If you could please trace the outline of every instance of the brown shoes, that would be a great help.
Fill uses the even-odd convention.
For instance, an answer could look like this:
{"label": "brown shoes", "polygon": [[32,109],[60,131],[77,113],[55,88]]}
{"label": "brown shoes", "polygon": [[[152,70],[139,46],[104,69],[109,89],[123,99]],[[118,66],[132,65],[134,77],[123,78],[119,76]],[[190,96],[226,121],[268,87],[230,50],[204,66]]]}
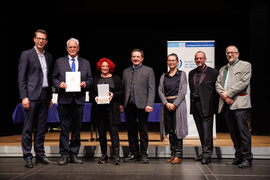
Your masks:
{"label": "brown shoes", "polygon": [[173,156],[171,156],[171,158],[165,162],[173,164],[177,164],[181,163],[181,160],[183,159]]}
{"label": "brown shoes", "polygon": [[171,156],[171,158],[165,162],[170,163],[171,163],[175,157],[176,156]]}
{"label": "brown shoes", "polygon": [[176,157],[175,157],[171,163],[173,164],[177,164],[181,163],[181,160],[183,159]]}

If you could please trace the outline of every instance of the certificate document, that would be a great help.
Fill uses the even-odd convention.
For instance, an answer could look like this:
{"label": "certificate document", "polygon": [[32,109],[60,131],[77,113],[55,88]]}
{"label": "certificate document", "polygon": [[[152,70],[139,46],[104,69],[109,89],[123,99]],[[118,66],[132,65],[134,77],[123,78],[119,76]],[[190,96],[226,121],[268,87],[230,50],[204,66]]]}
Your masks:
{"label": "certificate document", "polygon": [[97,104],[108,104],[110,103],[109,96],[109,84],[99,84],[97,85],[98,93],[98,100]]}
{"label": "certificate document", "polygon": [[81,78],[81,72],[79,71],[77,72],[66,72],[66,81],[65,81],[67,85],[66,92],[81,92],[81,86],[80,88]]}

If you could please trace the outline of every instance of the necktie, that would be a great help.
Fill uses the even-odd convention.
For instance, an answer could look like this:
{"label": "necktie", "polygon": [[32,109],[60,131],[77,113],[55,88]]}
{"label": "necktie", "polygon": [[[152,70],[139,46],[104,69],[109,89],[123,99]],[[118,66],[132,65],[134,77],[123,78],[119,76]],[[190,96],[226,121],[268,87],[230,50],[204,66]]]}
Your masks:
{"label": "necktie", "polygon": [[73,62],[72,63],[71,68],[72,72],[75,72],[75,59],[72,59]]}
{"label": "necktie", "polygon": [[130,89],[130,94],[129,103],[131,103],[135,104],[134,89],[134,72],[136,69],[135,67],[132,72],[131,84]]}

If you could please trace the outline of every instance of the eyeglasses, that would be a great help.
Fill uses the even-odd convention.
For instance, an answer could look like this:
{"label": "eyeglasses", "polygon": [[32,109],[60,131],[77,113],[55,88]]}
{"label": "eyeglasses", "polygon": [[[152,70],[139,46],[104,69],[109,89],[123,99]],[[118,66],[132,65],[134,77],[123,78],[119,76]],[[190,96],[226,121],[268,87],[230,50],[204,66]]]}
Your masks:
{"label": "eyeglasses", "polygon": [[201,60],[206,58],[195,58],[195,60]]}
{"label": "eyeglasses", "polygon": [[68,46],[68,49],[77,49],[78,46]]}
{"label": "eyeglasses", "polygon": [[36,37],[37,40],[40,41],[44,41],[48,39]]}
{"label": "eyeglasses", "polygon": [[167,62],[176,62],[178,60],[167,60]]}
{"label": "eyeglasses", "polygon": [[239,53],[237,52],[226,52],[225,54],[227,55]]}

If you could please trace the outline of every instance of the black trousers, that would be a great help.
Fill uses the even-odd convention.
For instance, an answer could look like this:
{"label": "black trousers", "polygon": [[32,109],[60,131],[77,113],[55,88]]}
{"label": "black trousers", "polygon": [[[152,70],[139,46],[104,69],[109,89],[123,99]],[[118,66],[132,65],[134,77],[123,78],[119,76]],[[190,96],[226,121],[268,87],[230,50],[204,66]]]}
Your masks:
{"label": "black trousers", "polygon": [[[84,109],[84,105],[77,105],[74,99],[71,104],[59,104],[58,107],[60,122],[61,127],[60,138],[60,142],[59,146],[61,157],[68,157],[73,156],[78,154],[80,147],[81,142],[80,135],[81,121],[82,123]],[[69,135],[70,129],[72,133],[71,136],[71,140],[69,144]]]}
{"label": "black trousers", "polygon": [[30,106],[29,110],[25,110],[25,117],[24,124],[22,132],[22,138],[21,142],[23,154],[23,157],[25,160],[34,158],[31,152],[32,146],[32,137],[33,129],[35,129],[34,136],[34,150],[36,155],[36,159],[41,159],[45,157],[44,145],[44,141],[45,135],[47,128],[47,120],[49,105],[49,89],[43,89],[40,96],[37,100],[33,101],[30,101]]}
{"label": "black trousers", "polygon": [[107,142],[106,129],[108,128],[110,134],[112,145],[113,153],[115,157],[119,157],[119,139],[118,128],[117,126],[113,124],[113,118],[112,105],[110,104],[108,105],[97,105],[99,116],[98,115],[99,118],[97,124],[98,126],[99,138],[101,149],[101,151],[103,155],[107,154]]}
{"label": "black trousers", "polygon": [[[125,109],[125,113],[128,130],[129,147],[131,154],[136,155],[134,156],[146,155],[147,157],[148,141],[148,117],[149,113],[144,111],[146,110],[137,108],[135,104],[131,103],[133,104],[128,104]],[[139,129],[140,139],[140,145],[139,147],[138,138],[138,131]],[[138,117],[138,121],[137,123],[137,119]]]}
{"label": "black trousers", "polygon": [[241,159],[245,159],[251,161],[252,161],[253,157],[253,155],[251,152],[251,134],[248,127],[248,109],[243,109],[231,110],[227,104],[224,104],[224,114],[232,140],[234,144],[234,147],[236,151],[235,153],[235,157]]}
{"label": "black trousers", "polygon": [[[176,156],[174,157],[182,158],[183,149],[183,139],[178,139],[175,133],[176,123],[176,110],[172,111],[169,111],[165,105],[164,107],[164,112],[165,130],[166,134],[169,134],[169,140],[170,144],[171,156]],[[169,103],[173,103],[175,99],[169,99],[168,101]]]}
{"label": "black trousers", "polygon": [[207,158],[211,157],[213,150],[213,115],[211,116],[204,116],[202,112],[201,102],[199,101],[195,101],[194,105],[195,105],[193,116],[196,124],[197,129],[199,134],[200,140],[202,147],[202,153],[203,157]]}

